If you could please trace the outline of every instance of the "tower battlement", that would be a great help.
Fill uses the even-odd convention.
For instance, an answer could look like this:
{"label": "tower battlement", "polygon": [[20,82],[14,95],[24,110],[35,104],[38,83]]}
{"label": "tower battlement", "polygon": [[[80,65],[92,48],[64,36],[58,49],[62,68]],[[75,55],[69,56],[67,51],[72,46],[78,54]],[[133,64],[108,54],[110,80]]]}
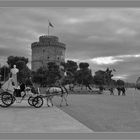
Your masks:
{"label": "tower battlement", "polygon": [[50,36],[44,35],[39,37],[39,42],[59,42],[59,41],[58,37],[54,36]]}

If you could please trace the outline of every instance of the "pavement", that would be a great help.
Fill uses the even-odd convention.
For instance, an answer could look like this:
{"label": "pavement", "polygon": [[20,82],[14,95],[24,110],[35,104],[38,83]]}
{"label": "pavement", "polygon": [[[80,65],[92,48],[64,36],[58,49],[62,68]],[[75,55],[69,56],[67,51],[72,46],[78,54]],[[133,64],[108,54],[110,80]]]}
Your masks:
{"label": "pavement", "polygon": [[23,101],[22,103],[15,103],[11,106],[7,108],[4,108],[0,107],[0,133],[93,133],[93,131],[66,113],[60,109],[56,107],[47,107],[46,103],[44,103],[43,107],[39,108],[35,108],[28,105],[27,101]]}

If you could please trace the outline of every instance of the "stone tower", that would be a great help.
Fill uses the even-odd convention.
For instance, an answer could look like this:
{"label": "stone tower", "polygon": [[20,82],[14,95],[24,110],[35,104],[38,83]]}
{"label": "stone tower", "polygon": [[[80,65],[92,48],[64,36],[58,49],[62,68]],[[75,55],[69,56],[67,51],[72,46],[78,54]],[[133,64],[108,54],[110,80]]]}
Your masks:
{"label": "stone tower", "polygon": [[64,43],[59,42],[59,41],[58,37],[54,36],[50,36],[44,35],[45,36],[40,36],[39,38],[39,42],[35,42],[31,44],[32,54],[32,71],[35,71],[41,67],[47,67],[47,63],[50,62],[55,62],[59,65],[60,63],[65,61],[65,52],[66,48]]}

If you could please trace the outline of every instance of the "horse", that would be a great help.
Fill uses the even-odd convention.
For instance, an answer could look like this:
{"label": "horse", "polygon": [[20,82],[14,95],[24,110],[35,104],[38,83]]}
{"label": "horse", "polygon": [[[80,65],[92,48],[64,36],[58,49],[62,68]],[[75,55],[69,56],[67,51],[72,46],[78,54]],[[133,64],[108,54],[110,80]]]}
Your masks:
{"label": "horse", "polygon": [[51,103],[51,106],[53,106],[53,101],[52,100],[54,96],[58,96],[61,97],[60,107],[62,107],[63,100],[65,100],[66,106],[68,106],[67,100],[68,92],[68,90],[64,87],[66,86],[62,86],[56,87],[58,86],[51,86],[53,87],[48,87],[46,90],[46,96],[47,106],[50,107],[49,102]]}

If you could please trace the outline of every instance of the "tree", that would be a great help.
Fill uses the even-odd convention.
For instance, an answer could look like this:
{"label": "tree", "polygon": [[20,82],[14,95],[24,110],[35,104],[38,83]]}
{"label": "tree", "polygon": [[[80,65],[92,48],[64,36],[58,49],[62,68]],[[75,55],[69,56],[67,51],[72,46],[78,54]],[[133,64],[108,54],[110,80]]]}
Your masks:
{"label": "tree", "polygon": [[49,62],[48,65],[47,69],[48,67],[47,78],[47,83],[48,85],[52,85],[56,83],[56,81],[61,79],[61,76],[59,66],[54,62]]}
{"label": "tree", "polygon": [[9,77],[10,69],[9,67],[4,65],[4,67],[3,65],[0,69],[1,81],[5,81],[4,80],[6,81]]}
{"label": "tree", "polygon": [[100,85],[101,86],[105,84],[105,71],[99,70],[97,72],[96,70],[94,77],[93,78],[96,85]]}
{"label": "tree", "polygon": [[32,72],[33,82],[34,82],[41,85],[41,86],[46,85],[47,85],[47,74],[48,76],[47,72],[48,74],[48,69],[45,67],[40,67],[36,72]]}
{"label": "tree", "polygon": [[24,61],[27,66],[28,60],[28,58],[16,56],[9,56],[7,59],[7,63],[11,69],[13,66],[13,65],[17,65],[17,62],[20,61]]}
{"label": "tree", "polygon": [[113,70],[110,70],[108,67],[105,71],[101,70],[97,70],[99,71],[95,72],[94,79],[95,84],[100,85],[100,86],[105,85],[109,86],[114,82],[116,81],[113,81],[112,76],[113,78],[113,73],[112,75]]}
{"label": "tree", "polygon": [[85,62],[81,62],[79,65],[79,68],[82,69],[87,69],[89,66],[89,64]]}
{"label": "tree", "polygon": [[61,79],[61,75],[60,72],[59,67],[56,63],[52,62],[49,62],[47,67],[42,67],[37,70],[37,71],[32,73],[33,75],[33,81],[36,83],[40,84],[42,86],[50,85],[54,85],[56,82],[56,81]]}
{"label": "tree", "polygon": [[25,61],[21,60],[20,60],[16,62],[16,66],[19,70],[19,71],[25,68],[26,66],[26,65]]}
{"label": "tree", "polygon": [[76,62],[69,60],[68,60],[66,64],[66,68],[67,72],[71,72],[72,74],[76,74],[75,73],[77,70],[78,66]]}
{"label": "tree", "polygon": [[117,81],[113,79],[111,79],[110,86],[112,87],[116,87],[117,85]]}
{"label": "tree", "polygon": [[120,87],[124,87],[125,86],[125,82],[124,81],[119,79],[119,80],[116,81],[117,86]]}
{"label": "tree", "polygon": [[88,69],[89,65],[88,63],[80,63],[79,66],[80,70],[77,71],[76,76],[76,80],[78,84],[80,84],[85,85],[85,86],[90,88],[89,85],[92,84],[93,80],[92,73],[90,69],[89,68]]}
{"label": "tree", "polygon": [[135,87],[140,90],[140,77],[137,78],[139,79],[137,79]]}
{"label": "tree", "polygon": [[65,83],[69,84],[74,83],[75,83],[75,77],[77,70],[78,66],[76,62],[69,60],[65,63],[64,62],[60,64],[64,67],[64,72],[62,73],[66,72],[66,75],[64,79]]}
{"label": "tree", "polygon": [[111,83],[112,78],[111,80],[112,76],[113,78],[112,70],[108,70],[110,69],[108,67],[105,72],[105,83],[109,86]]}
{"label": "tree", "polygon": [[31,78],[31,71],[26,65],[24,68],[20,69],[18,73],[17,74],[17,78],[18,82],[22,83],[26,83],[26,81],[30,76]]}

